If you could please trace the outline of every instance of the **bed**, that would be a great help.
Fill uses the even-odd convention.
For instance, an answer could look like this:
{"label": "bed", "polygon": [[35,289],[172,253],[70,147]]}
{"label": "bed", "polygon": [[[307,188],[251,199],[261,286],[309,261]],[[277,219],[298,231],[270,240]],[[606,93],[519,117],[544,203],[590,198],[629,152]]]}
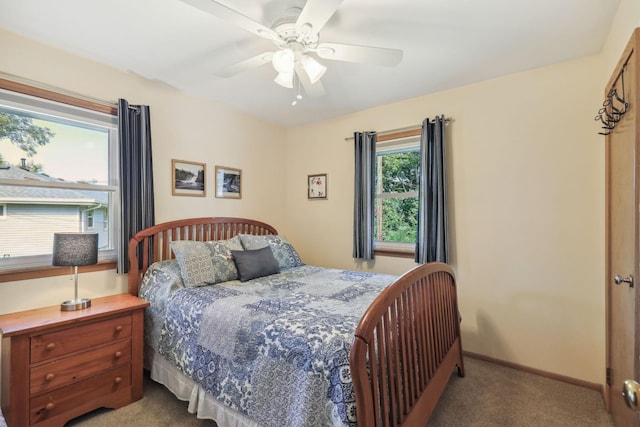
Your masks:
{"label": "bed", "polygon": [[129,242],[129,292],[151,301],[145,315],[145,366],[154,380],[164,385],[180,399],[189,401],[189,411],[201,418],[214,419],[219,427],[348,426],[425,426],[453,371],[464,377],[464,371],[455,280],[451,267],[440,263],[421,265],[400,276],[324,268],[303,264],[293,246],[271,226],[259,221],[240,218],[209,217],[170,221],[138,232]]}

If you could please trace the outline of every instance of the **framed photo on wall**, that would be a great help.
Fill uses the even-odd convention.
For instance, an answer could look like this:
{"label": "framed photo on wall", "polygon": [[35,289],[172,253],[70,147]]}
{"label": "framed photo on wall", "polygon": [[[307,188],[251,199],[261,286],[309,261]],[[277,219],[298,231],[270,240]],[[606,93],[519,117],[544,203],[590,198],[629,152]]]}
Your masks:
{"label": "framed photo on wall", "polygon": [[327,199],[327,174],[316,174],[314,175],[308,175],[308,199]]}
{"label": "framed photo on wall", "polygon": [[204,197],[206,194],[206,180],[205,178],[206,164],[202,163],[173,159],[171,167],[172,171],[172,195],[179,196],[191,196]]}
{"label": "framed photo on wall", "polygon": [[216,193],[216,198],[226,198],[241,199],[241,170],[239,169],[222,166],[216,166],[215,169]]}

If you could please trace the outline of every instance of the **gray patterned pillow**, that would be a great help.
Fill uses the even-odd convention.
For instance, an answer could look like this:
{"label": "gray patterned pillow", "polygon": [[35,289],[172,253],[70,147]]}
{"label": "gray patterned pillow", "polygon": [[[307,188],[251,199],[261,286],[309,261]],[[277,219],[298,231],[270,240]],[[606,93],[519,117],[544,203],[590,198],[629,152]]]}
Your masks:
{"label": "gray patterned pillow", "polygon": [[238,272],[233,259],[232,250],[243,250],[243,248],[239,237],[235,236],[232,238],[227,240],[211,241],[206,243],[210,246],[210,248],[212,255],[212,260],[215,272],[215,279],[213,283],[217,283],[225,281],[234,280],[238,279]]}
{"label": "gray patterned pillow", "polygon": [[238,272],[234,262],[231,250],[243,250],[240,240],[236,235],[234,238],[226,240],[204,242],[190,241],[176,241],[170,242],[171,247],[178,262],[182,278],[186,287],[193,287],[233,280],[238,279]]}
{"label": "gray patterned pillow", "polygon": [[303,265],[303,264],[297,252],[284,236],[278,235],[272,235],[260,236],[244,234],[239,234],[240,239],[245,250],[251,250],[260,249],[268,246],[271,247],[273,254],[281,269],[299,266]]}

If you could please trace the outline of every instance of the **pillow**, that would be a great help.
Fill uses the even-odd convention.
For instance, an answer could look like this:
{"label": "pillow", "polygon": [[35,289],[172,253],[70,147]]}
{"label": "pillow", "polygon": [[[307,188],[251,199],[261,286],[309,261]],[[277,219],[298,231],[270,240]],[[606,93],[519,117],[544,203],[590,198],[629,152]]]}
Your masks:
{"label": "pillow", "polygon": [[238,274],[231,251],[234,250],[243,250],[239,237],[235,236],[233,238],[226,240],[213,241],[207,242],[212,254],[212,261],[215,273],[213,283],[218,283],[231,280],[235,280],[238,278]]}
{"label": "pillow", "polygon": [[273,255],[277,261],[281,269],[299,266],[303,264],[298,254],[292,245],[287,240],[284,236],[278,235],[263,235],[263,236],[244,234],[239,234],[241,242],[245,250],[253,250],[266,247],[270,247],[273,253]]}
{"label": "pillow", "polygon": [[240,282],[244,282],[255,278],[269,275],[279,273],[280,269],[278,263],[275,258],[272,251],[269,247],[259,249],[239,251],[232,250],[233,257],[238,270]]}
{"label": "pillow", "polygon": [[236,235],[234,238],[226,240],[204,242],[192,241],[177,241],[169,242],[180,268],[180,272],[184,283],[186,287],[193,287],[233,280],[238,279],[238,273],[231,252],[233,250],[242,250],[242,246],[239,239]]}

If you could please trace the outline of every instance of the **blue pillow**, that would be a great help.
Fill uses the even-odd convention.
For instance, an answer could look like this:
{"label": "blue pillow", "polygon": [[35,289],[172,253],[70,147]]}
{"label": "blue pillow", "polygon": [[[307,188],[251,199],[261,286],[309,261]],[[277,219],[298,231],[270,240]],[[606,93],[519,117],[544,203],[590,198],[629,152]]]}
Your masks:
{"label": "blue pillow", "polygon": [[239,251],[231,250],[238,272],[240,281],[243,282],[256,278],[278,273],[280,272],[280,267],[274,256],[270,247],[266,247],[260,249]]}

